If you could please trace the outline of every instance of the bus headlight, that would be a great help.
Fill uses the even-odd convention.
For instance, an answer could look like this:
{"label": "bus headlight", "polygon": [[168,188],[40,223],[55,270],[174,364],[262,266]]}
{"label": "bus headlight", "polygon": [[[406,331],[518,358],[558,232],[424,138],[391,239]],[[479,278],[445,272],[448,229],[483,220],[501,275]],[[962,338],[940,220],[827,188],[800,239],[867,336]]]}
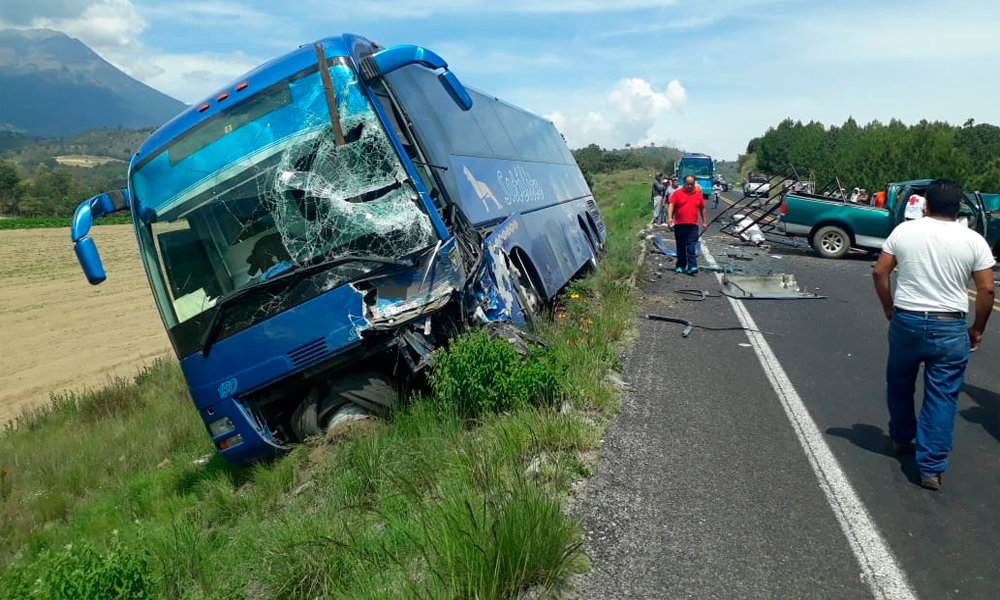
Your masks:
{"label": "bus headlight", "polygon": [[227,416],[207,424],[212,438],[217,437],[235,429],[235,427],[231,420]]}

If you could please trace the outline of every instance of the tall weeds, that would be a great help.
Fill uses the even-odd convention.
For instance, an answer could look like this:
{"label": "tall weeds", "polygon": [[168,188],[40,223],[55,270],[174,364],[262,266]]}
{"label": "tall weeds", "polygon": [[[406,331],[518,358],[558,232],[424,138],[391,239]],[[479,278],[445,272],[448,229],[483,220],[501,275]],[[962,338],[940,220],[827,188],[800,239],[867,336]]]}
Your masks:
{"label": "tall weeds", "polygon": [[430,393],[378,422],[361,422],[332,438],[314,440],[271,462],[246,469],[232,469],[214,453],[176,364],[161,361],[129,380],[111,380],[104,390],[57,395],[49,406],[24,415],[0,434],[0,598],[100,597],[105,598],[510,598],[526,592],[538,598],[554,594],[566,584],[569,574],[587,568],[580,546],[579,524],[565,514],[563,500],[587,473],[604,424],[615,409],[614,395],[603,380],[634,333],[634,296],[628,281],[636,269],[637,231],[648,217],[647,184],[640,172],[597,177],[595,188],[609,231],[601,269],[565,289],[537,333],[550,343],[525,358],[479,331],[457,339],[436,355]]}

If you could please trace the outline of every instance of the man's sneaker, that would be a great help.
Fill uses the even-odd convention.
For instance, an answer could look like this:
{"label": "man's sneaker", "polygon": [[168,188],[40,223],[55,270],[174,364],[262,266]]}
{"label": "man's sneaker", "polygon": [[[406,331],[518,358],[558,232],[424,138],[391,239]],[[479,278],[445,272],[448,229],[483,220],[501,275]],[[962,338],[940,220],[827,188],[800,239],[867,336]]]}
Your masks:
{"label": "man's sneaker", "polygon": [[939,490],[942,484],[942,474],[936,474],[938,475],[928,476],[921,475],[920,486],[927,489],[936,491]]}
{"label": "man's sneaker", "polygon": [[695,275],[698,273],[698,269],[696,267],[692,267],[687,270],[687,274],[691,275]]}
{"label": "man's sneaker", "polygon": [[900,443],[892,440],[891,445],[891,450],[893,454],[898,456],[910,454],[914,454],[914,447],[912,443]]}
{"label": "man's sneaker", "polygon": [[675,273],[680,274],[684,273],[684,269],[682,267],[678,267],[676,268],[675,269]]}

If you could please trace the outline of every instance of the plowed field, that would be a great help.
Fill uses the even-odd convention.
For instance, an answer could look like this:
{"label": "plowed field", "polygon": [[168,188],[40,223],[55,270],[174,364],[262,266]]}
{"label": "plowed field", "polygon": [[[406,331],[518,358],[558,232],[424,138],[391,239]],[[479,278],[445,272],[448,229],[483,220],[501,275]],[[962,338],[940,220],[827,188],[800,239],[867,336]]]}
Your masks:
{"label": "plowed field", "polygon": [[108,274],[108,280],[97,287],[88,284],[75,258],[68,229],[0,230],[0,424],[8,422],[23,410],[47,401],[51,392],[97,387],[115,376],[131,377],[144,364],[170,352],[170,345],[154,305],[138,255],[134,234],[130,225],[94,226],[92,233]]}

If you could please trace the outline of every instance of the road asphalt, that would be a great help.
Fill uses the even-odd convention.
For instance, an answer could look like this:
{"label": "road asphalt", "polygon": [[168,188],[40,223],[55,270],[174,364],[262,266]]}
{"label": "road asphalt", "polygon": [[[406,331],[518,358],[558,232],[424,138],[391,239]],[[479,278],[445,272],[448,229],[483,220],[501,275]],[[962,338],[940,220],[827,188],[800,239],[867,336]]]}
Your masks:
{"label": "road asphalt", "polygon": [[[798,437],[745,332],[695,330],[684,339],[681,325],[645,319],[647,314],[677,317],[716,328],[741,325],[724,297],[691,302],[675,292],[680,289],[720,290],[716,276],[704,273],[692,277],[673,273],[672,259],[650,252],[640,285],[639,340],[622,354],[623,377],[633,388],[620,394],[622,409],[606,432],[597,471],[573,505],[584,526],[585,547],[593,569],[576,583],[577,598],[868,598],[898,594],[867,581],[857,554],[867,552],[864,539],[842,526]],[[754,248],[713,229],[702,240],[718,261],[754,273],[792,273],[804,290],[828,296],[822,300],[743,301],[836,460],[903,575],[905,596],[924,598],[1000,598],[1000,314],[994,313],[981,348],[970,361],[956,419],[954,449],[941,492],[920,489],[912,457],[897,458],[888,449],[884,385],[887,325],[870,282],[874,257],[855,252],[838,261],[820,259],[809,248],[772,244],[769,250]],[[672,233],[657,231],[672,248]],[[726,254],[742,255],[753,260],[736,260]]]}

